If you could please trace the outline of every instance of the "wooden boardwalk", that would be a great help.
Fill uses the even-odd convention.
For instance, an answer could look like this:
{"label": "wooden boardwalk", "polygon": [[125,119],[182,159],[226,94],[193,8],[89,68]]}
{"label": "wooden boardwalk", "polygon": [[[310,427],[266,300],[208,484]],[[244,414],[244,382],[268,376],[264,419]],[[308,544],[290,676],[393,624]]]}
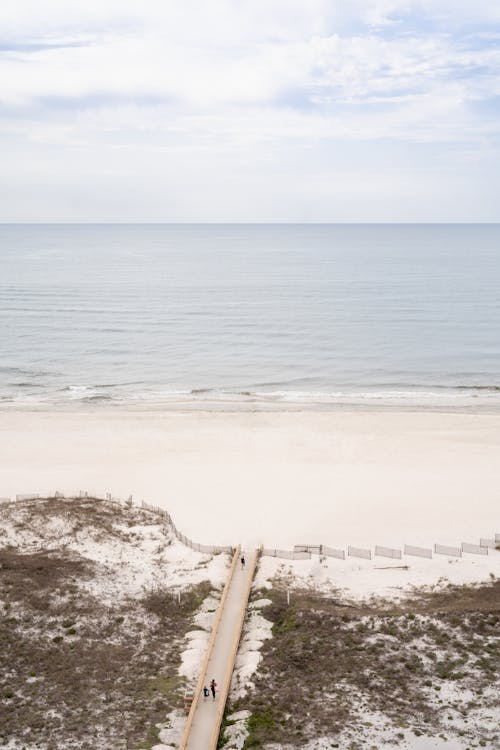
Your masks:
{"label": "wooden boardwalk", "polygon": [[[241,552],[239,546],[234,555],[217,614],[204,663],[202,668],[179,750],[215,750],[228,693],[240,638],[249,594],[259,554],[257,549],[243,569],[240,563]],[[203,685],[208,686],[213,678],[218,684],[218,692],[214,701],[211,695],[207,698],[203,698]]]}

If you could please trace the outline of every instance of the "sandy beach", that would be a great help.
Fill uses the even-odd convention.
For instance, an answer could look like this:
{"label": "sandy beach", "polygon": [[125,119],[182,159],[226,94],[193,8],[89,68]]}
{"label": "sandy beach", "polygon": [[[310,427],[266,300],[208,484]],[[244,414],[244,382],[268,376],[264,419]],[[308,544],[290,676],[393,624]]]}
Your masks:
{"label": "sandy beach", "polygon": [[168,508],[179,527],[196,541],[290,546],[296,543],[323,543],[333,545],[457,544],[500,532],[498,470],[500,455],[500,415],[426,412],[313,411],[293,412],[141,412],[76,410],[53,412],[3,411],[0,417],[0,496],[13,496],[17,493],[38,493],[87,491],[146,500]]}

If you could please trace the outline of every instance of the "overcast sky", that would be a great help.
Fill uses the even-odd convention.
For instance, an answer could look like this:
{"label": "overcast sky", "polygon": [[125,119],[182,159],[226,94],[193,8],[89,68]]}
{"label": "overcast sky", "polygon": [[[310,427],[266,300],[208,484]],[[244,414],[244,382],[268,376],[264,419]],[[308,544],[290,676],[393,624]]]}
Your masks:
{"label": "overcast sky", "polygon": [[0,7],[0,221],[500,221],[500,3],[491,0],[57,0],[3,0]]}

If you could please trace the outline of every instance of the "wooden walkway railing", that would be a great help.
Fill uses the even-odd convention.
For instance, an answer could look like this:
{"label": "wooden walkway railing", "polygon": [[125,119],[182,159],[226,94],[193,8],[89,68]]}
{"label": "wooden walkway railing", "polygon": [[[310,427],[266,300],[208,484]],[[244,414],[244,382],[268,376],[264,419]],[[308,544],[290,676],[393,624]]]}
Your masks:
{"label": "wooden walkway railing", "polygon": [[205,683],[207,670],[223,612],[225,603],[233,577],[235,568],[238,562],[241,550],[240,546],[238,546],[233,556],[232,561],[216,615],[209,641],[205,657],[196,687],[183,735],[179,746],[179,750],[185,750],[188,742],[192,724],[198,703]]}
{"label": "wooden walkway railing", "polygon": [[260,553],[260,550],[256,550],[253,556],[250,564],[247,584],[242,598],[238,622],[235,630],[228,664],[221,688],[217,713],[213,730],[207,750],[216,750],[222,721],[229,691],[237,653],[241,637],[249,596]]}
{"label": "wooden walkway railing", "polygon": [[[228,577],[219,606],[195,692],[178,750],[216,750],[220,730],[230,686],[251,588],[260,552],[258,549],[252,556],[250,563],[236,570],[242,549],[238,547],[232,561]],[[212,676],[218,674],[220,678],[219,689],[217,699],[207,698],[200,700],[204,686],[207,684],[207,670],[213,671]]]}

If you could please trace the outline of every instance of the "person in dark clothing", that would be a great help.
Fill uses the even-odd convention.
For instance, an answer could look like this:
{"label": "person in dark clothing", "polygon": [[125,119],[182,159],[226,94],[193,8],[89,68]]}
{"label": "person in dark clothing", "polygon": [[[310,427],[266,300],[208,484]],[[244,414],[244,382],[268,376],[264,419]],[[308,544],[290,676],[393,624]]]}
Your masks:
{"label": "person in dark clothing", "polygon": [[215,700],[216,694],[217,684],[215,680],[216,679],[212,679],[210,683],[210,689],[212,693],[213,700]]}
{"label": "person in dark clothing", "polygon": [[244,568],[245,566],[245,559],[244,555],[241,555],[241,567]]}
{"label": "person in dark clothing", "polygon": [[206,685],[203,688],[203,695],[205,699],[209,696],[210,692]]}

